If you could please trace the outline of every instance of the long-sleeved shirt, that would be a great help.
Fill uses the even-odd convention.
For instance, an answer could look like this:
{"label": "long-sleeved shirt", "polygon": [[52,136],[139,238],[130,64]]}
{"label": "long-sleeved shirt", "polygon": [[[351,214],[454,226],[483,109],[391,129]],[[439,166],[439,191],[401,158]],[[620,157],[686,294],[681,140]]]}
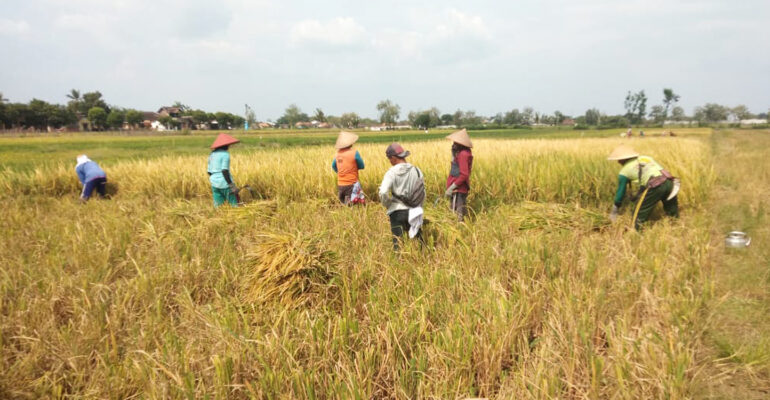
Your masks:
{"label": "long-sleeved shirt", "polygon": [[358,171],[365,168],[365,164],[358,151],[357,152],[349,148],[338,150],[338,151],[332,163],[332,169],[338,176],[338,185],[342,186],[351,185],[359,180]]}
{"label": "long-sleeved shirt", "polygon": [[392,195],[394,194],[402,196],[408,192],[414,185],[415,179],[419,179],[419,174],[414,166],[405,162],[392,166],[385,174],[379,188],[379,195],[382,205],[387,208],[386,213],[389,215],[395,211],[402,210],[407,210],[410,208],[397,198]]}
{"label": "long-sleeved shirt", "polygon": [[638,186],[645,186],[649,182],[650,178],[656,177],[662,174],[663,167],[659,164],[651,157],[642,155],[625,163],[620,170],[618,177],[618,186],[614,200],[614,204],[619,207],[622,205],[622,201],[626,193],[626,189],[629,184],[634,184]]}
{"label": "long-sleeved shirt", "polygon": [[85,184],[95,179],[100,178],[106,178],[106,174],[99,166],[96,162],[92,161],[88,161],[77,166],[76,167],[76,172],[81,183],[81,184]]}
{"label": "long-sleeved shirt", "polygon": [[473,157],[471,151],[468,149],[463,149],[457,153],[452,161],[449,175],[447,179],[446,186],[447,188],[454,184],[456,185],[455,192],[462,193],[468,193],[469,189],[469,178],[471,173]]}

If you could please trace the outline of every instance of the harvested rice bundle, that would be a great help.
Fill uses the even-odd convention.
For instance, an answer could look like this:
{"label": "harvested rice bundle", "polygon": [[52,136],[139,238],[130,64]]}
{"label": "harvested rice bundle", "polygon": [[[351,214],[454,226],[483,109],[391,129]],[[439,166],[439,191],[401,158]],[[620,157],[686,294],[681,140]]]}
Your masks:
{"label": "harvested rice bundle", "polygon": [[313,294],[322,291],[336,274],[337,255],[333,252],[325,249],[323,238],[319,235],[309,236],[299,232],[295,234],[264,234],[259,236],[260,240],[253,251],[247,254],[247,260],[254,263],[254,271],[246,278],[243,293],[245,301],[257,303],[276,301],[286,305],[299,305],[309,300]]}
{"label": "harvested rice bundle", "polygon": [[567,230],[578,229],[597,230],[610,224],[609,219],[602,213],[576,206],[553,203],[524,202],[515,206],[506,205],[498,207],[496,211],[506,219],[516,225],[519,230],[543,229],[548,230]]}

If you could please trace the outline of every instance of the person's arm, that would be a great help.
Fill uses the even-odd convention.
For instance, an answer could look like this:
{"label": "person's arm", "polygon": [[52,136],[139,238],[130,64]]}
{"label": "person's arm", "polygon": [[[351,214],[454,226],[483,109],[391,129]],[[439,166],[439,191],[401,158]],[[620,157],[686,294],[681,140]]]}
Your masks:
{"label": "person's arm", "polygon": [[224,169],[221,171],[224,178],[228,185],[232,185],[232,180],[228,169]]}
{"label": "person's arm", "polygon": [[625,175],[619,175],[618,180],[618,186],[614,200],[615,206],[620,207],[624,198],[629,180]]}
{"label": "person's arm", "polygon": [[81,183],[81,184],[85,184],[85,174],[83,166],[84,164],[79,165],[81,166],[76,167],[76,172],[78,176],[78,178]]}
{"label": "person's arm", "polygon": [[355,156],[355,158],[357,166],[358,169],[361,170],[365,168],[365,164],[358,151],[356,151]]}
{"label": "person's arm", "polygon": [[336,159],[337,158],[333,159],[332,166],[332,170],[336,173],[338,173],[337,162],[336,163]]}
{"label": "person's arm", "polygon": [[383,206],[387,208],[391,205],[392,199],[389,192],[392,184],[392,176],[389,170],[385,175],[381,184],[379,188],[379,194],[380,200]]}

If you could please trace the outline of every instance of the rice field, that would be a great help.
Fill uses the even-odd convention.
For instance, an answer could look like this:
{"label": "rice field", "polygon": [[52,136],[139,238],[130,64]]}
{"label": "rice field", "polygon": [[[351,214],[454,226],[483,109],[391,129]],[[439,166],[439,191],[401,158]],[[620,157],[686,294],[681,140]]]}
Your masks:
{"label": "rice field", "polygon": [[388,166],[382,143],[356,144],[367,165],[360,178],[368,199],[367,206],[348,208],[337,205],[331,146],[271,148],[244,145],[231,148],[235,181],[255,187],[258,196],[239,208],[213,209],[205,171],[206,153],[116,161],[105,168],[115,193],[111,200],[78,204],[79,185],[71,163],[57,163],[38,168],[4,171],[0,178],[3,206],[0,243],[0,398],[532,398],[691,398],[705,367],[699,359],[708,306],[714,295],[710,273],[713,256],[712,219],[706,209],[716,180],[711,145],[702,137],[633,139],[632,146],[653,157],[683,180],[679,220],[659,219],[641,235],[631,228],[630,206],[614,225],[607,218],[617,179],[618,165],[605,157],[621,138],[475,140],[470,219],[456,223],[440,199],[450,160],[448,141],[404,142],[427,179],[425,247],[411,242],[398,255],[392,252],[387,218],[374,194]]}

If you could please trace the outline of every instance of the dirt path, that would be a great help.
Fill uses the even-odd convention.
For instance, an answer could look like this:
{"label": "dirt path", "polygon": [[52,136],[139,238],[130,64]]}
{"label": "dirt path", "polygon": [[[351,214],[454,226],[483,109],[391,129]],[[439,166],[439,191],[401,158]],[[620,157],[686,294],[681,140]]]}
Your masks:
{"label": "dirt path", "polygon": [[[719,399],[770,399],[770,215],[770,131],[736,131],[716,131],[712,138],[718,180],[710,209],[714,217],[715,255],[713,269],[713,300],[708,309],[709,319],[704,337],[703,368],[697,379],[699,389],[694,393],[696,398]],[[742,230],[752,237],[751,247],[743,249],[725,249],[721,241],[725,234],[733,230]]]}

